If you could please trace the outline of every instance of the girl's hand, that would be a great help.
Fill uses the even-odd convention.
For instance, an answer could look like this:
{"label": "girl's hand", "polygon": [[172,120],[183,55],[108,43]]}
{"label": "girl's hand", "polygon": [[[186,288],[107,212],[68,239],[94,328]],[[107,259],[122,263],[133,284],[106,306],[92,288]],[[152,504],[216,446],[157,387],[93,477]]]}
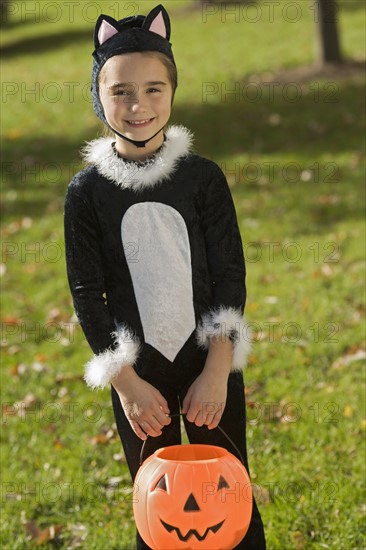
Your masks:
{"label": "girl's hand", "polygon": [[216,428],[220,421],[226,404],[227,394],[227,382],[232,364],[232,353],[233,349],[232,344],[228,339],[222,338],[211,338],[209,346],[209,350],[204,369],[191,385],[184,399],[182,406],[182,412],[189,421],[193,422],[198,426],[202,426],[206,424],[209,429]]}
{"label": "girl's hand", "polygon": [[203,426],[205,423],[209,429],[215,428],[219,423],[225,407],[227,395],[227,377],[213,376],[207,371],[203,371],[195,380],[191,385],[184,399],[182,407],[182,413],[185,413],[187,420],[194,423],[198,426]]}
{"label": "girl's hand", "polygon": [[112,381],[112,384],[118,393],[123,409],[130,424],[133,430],[142,440],[146,440],[147,435],[155,437],[161,435],[161,430],[163,426],[168,425],[171,421],[169,416],[170,413],[166,399],[162,395],[156,388],[138,376],[132,366],[126,366],[121,371]]}

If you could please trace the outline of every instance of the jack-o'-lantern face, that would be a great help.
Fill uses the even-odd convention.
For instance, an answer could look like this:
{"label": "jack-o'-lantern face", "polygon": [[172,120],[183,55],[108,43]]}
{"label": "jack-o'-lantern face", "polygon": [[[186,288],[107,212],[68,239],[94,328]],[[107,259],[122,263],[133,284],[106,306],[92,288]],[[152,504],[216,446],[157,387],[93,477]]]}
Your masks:
{"label": "jack-o'-lantern face", "polygon": [[156,452],[142,465],[135,480],[136,500],[133,505],[137,527],[142,537],[150,547],[159,550],[178,549],[193,550],[198,549],[223,550],[235,547],[243,538],[249,526],[252,508],[252,493],[249,477],[244,467],[231,453],[219,447],[204,445],[184,445],[164,448]]}
{"label": "jack-o'-lantern face", "polygon": [[[184,542],[188,541],[192,537],[196,537],[200,541],[205,540],[210,531],[215,533],[223,526],[225,519],[213,525],[207,526],[203,533],[201,535],[197,529],[191,529],[185,534],[183,534],[178,526],[174,526],[167,523],[160,518],[161,523],[169,533],[175,531],[179,539]],[[184,512],[200,512],[201,510],[193,493],[190,493],[183,508]],[[167,480],[167,475],[165,474],[158,482],[156,489],[160,489],[168,491]],[[222,475],[220,477],[217,488],[217,492],[228,486],[228,485]]]}

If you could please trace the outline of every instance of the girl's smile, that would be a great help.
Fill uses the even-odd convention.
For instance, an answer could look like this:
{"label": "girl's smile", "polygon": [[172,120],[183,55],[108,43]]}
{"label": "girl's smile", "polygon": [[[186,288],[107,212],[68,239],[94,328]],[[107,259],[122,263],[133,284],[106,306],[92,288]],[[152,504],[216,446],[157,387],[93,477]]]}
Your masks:
{"label": "girl's smile", "polygon": [[153,121],[155,117],[152,117],[154,118],[139,120],[127,120],[126,122],[130,125],[137,128],[145,127],[149,126],[152,121]]}

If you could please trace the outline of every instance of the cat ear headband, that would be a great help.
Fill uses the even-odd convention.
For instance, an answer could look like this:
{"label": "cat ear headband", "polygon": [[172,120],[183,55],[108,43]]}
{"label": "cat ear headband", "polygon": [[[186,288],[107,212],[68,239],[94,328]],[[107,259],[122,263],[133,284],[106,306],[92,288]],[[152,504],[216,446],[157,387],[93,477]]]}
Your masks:
{"label": "cat ear headband", "polygon": [[160,4],[151,10],[147,17],[140,15],[130,16],[118,21],[107,15],[101,14],[96,23],[94,34],[94,41],[95,49],[93,53],[92,83],[91,90],[94,110],[97,116],[118,135],[128,141],[133,143],[138,147],[145,147],[146,143],[155,137],[163,128],[145,141],[136,141],[128,138],[109,126],[105,117],[104,110],[99,95],[98,77],[103,66],[109,58],[119,54],[135,52],[156,51],[163,53],[175,64],[170,41],[171,30],[169,17],[164,7]]}

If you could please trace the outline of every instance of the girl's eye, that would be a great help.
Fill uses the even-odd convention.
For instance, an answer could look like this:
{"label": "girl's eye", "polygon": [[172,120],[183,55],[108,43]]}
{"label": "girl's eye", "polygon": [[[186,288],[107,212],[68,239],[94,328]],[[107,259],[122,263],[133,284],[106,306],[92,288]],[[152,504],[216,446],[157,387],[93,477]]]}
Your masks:
{"label": "girl's eye", "polygon": [[151,88],[146,91],[151,92],[160,92],[160,90],[159,89]]}

